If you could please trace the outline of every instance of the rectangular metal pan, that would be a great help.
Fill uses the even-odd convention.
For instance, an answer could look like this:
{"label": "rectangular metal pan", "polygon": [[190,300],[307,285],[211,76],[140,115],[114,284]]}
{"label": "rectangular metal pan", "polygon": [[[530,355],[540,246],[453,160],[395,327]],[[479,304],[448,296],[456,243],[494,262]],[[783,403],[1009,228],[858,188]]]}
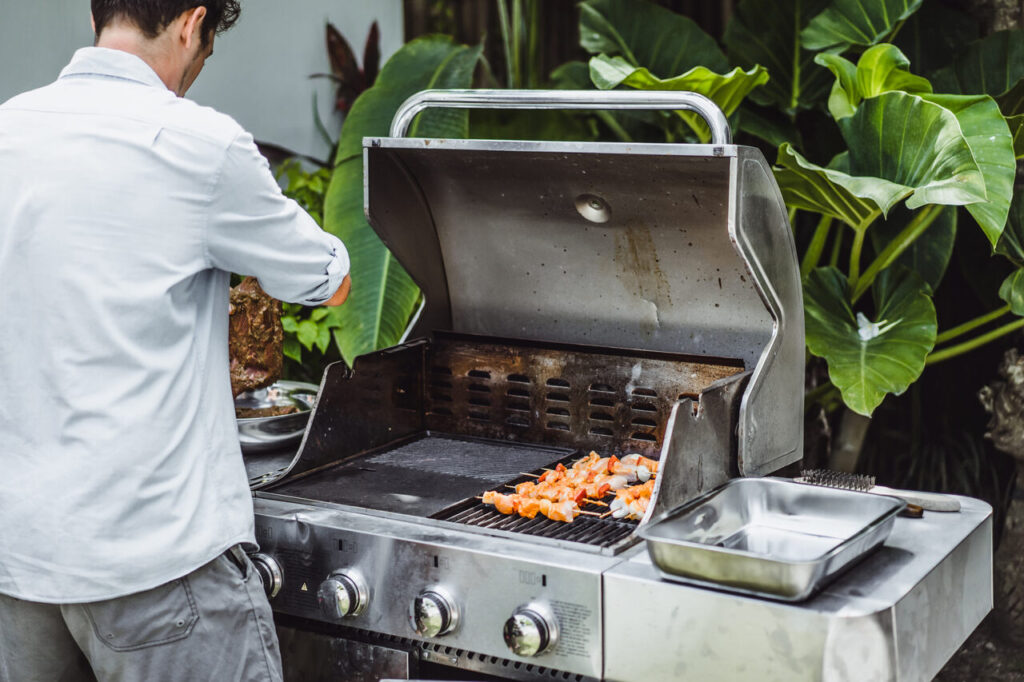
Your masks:
{"label": "rectangular metal pan", "polygon": [[887,539],[897,515],[906,505],[898,498],[804,484],[776,478],[734,479],[666,514],[640,531],[652,560],[664,579],[786,601],[800,601],[808,598]]}

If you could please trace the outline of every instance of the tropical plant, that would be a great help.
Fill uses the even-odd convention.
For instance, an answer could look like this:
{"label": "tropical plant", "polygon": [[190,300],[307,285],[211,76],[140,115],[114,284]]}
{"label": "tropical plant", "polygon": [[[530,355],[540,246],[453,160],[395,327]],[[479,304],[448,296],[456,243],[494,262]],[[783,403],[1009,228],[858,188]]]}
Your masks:
{"label": "tropical plant", "polygon": [[[375,84],[355,101],[345,121],[324,206],[324,228],[342,239],[349,250],[353,287],[347,303],[330,311],[325,319],[333,325],[333,337],[344,360],[351,365],[358,355],[399,343],[420,300],[420,292],[408,274],[387,249],[366,221],[363,209],[363,137],[368,136],[386,136],[394,113],[403,101],[420,90],[431,88],[464,88],[470,86],[482,49],[456,44],[450,37],[426,36],[407,43],[386,62]],[[413,124],[409,136],[450,137],[468,137],[468,116],[464,110],[434,110],[423,113]]]}
{"label": "tropical plant", "polygon": [[[284,331],[283,351],[285,356],[309,370],[303,373],[313,378],[320,375],[326,363],[333,331],[340,324],[330,315],[330,309],[321,307],[310,308],[297,304],[283,303],[282,324]],[[295,200],[319,225],[323,225],[323,210],[324,198],[331,175],[329,168],[320,168],[310,171],[305,169],[299,161],[293,158],[282,163],[277,170],[278,181],[283,181],[285,195]],[[314,357],[303,356],[303,349]],[[297,374],[294,367],[289,374]]]}

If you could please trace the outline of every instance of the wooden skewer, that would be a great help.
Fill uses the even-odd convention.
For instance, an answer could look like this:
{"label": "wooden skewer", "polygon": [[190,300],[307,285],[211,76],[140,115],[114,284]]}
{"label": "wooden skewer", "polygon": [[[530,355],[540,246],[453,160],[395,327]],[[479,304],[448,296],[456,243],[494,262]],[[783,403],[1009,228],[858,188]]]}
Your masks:
{"label": "wooden skewer", "polygon": [[520,475],[527,476],[535,478],[539,478],[539,475],[527,472],[520,472]]}
{"label": "wooden skewer", "polygon": [[582,515],[592,516],[600,518],[604,516],[600,513],[596,512],[582,511],[578,512]]}
{"label": "wooden skewer", "polygon": [[613,514],[613,511],[609,511],[602,514],[600,514],[600,518],[605,518],[610,515]]}

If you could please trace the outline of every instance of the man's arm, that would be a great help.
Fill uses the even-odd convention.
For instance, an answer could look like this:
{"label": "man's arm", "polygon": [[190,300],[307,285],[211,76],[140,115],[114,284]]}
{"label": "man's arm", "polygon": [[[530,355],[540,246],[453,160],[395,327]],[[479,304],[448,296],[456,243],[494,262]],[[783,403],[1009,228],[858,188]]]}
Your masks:
{"label": "man's arm", "polygon": [[340,306],[347,300],[351,287],[351,279],[350,275],[346,275],[341,284],[337,290],[328,301],[322,304],[327,307]]}
{"label": "man's arm", "polygon": [[341,241],[321,229],[310,216],[292,200],[285,197],[249,134],[242,132],[227,149],[221,172],[212,192],[210,221],[206,233],[206,250],[209,266],[223,270],[256,277],[265,292],[279,300],[311,306],[342,304],[348,294],[348,286],[344,281],[349,273],[348,253]]}

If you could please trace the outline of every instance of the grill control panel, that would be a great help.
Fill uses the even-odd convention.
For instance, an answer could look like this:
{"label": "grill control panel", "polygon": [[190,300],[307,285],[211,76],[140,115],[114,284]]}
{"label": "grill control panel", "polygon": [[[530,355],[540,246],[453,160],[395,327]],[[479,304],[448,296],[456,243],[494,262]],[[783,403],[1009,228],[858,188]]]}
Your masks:
{"label": "grill control panel", "polygon": [[311,508],[255,496],[257,536],[262,552],[277,561],[288,578],[271,605],[276,612],[422,642],[473,655],[445,656],[449,664],[474,669],[504,661],[503,676],[512,676],[513,670],[557,670],[599,679],[602,673],[601,574],[619,562],[617,558],[537,544],[536,538],[503,538],[387,519],[335,509],[311,511],[309,519],[293,508]]}
{"label": "grill control panel", "polygon": [[318,591],[318,603],[322,614],[330,620],[335,621],[358,615],[364,611],[369,601],[369,588],[359,571],[354,569],[347,569],[333,571],[327,579],[320,584]]}

